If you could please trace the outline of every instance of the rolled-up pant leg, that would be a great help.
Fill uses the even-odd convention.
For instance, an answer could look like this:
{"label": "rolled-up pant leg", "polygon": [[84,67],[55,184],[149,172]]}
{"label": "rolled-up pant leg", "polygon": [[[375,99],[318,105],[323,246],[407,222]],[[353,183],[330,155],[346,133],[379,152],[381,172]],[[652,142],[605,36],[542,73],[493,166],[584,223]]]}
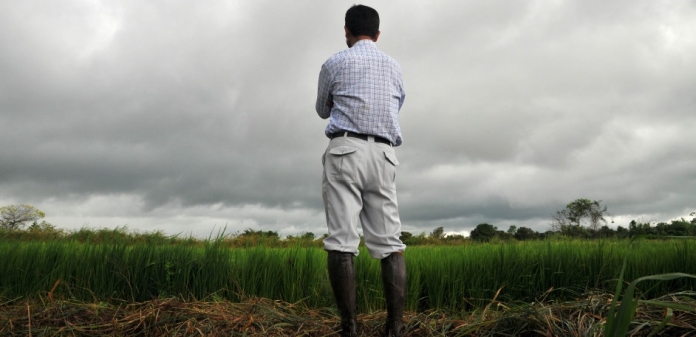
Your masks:
{"label": "rolled-up pant leg", "polygon": [[362,202],[359,191],[353,185],[342,182],[330,182],[326,181],[324,187],[323,197],[329,235],[324,241],[325,250],[330,251],[349,252],[357,256],[360,239],[359,234],[357,229]]}
{"label": "rolled-up pant leg", "polygon": [[360,239],[357,227],[360,220],[360,213],[363,206],[360,174],[363,149],[360,143],[354,142],[346,138],[332,139],[323,157],[324,168],[322,182],[322,196],[325,208],[326,218],[329,236],[323,240],[325,250],[329,251],[350,252],[357,256]]}
{"label": "rolled-up pant leg", "polygon": [[406,247],[399,238],[401,233],[401,227],[396,192],[396,168],[398,164],[394,149],[390,146],[385,144],[368,142],[370,151],[368,164],[371,177],[363,192],[363,208],[360,216],[366,244],[372,258],[382,259],[394,252],[403,251]]}
{"label": "rolled-up pant leg", "polygon": [[372,258],[380,259],[384,258],[394,252],[404,251],[406,247],[399,238],[401,231],[401,225],[398,213],[395,191],[385,190],[378,194],[374,193],[364,193],[364,201],[363,210],[360,216],[366,245]]}

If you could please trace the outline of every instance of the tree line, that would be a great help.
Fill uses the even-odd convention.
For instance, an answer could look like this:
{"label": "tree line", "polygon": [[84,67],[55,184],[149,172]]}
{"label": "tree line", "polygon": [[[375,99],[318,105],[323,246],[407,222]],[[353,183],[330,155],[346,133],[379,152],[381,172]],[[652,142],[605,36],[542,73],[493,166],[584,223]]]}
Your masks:
{"label": "tree line", "polygon": [[[532,228],[511,226],[505,231],[501,230],[497,227],[487,223],[478,224],[471,232],[468,238],[473,241],[481,242],[517,240],[519,241],[538,240],[561,237],[585,239],[614,238],[627,238],[639,235],[644,235],[668,237],[673,236],[696,236],[696,211],[689,214],[695,218],[689,220],[685,219],[673,220],[668,223],[662,222],[653,225],[648,222],[642,223],[632,220],[627,227],[619,226],[615,229],[608,226],[610,215],[607,210],[607,206],[600,201],[581,198],[567,204],[565,208],[556,212],[552,218],[550,229],[543,232],[534,231]],[[467,238],[459,234],[445,235],[443,227],[438,227],[428,235],[424,233],[417,235],[407,232],[402,232],[401,239],[406,245],[433,244],[455,244],[462,243]]]}
{"label": "tree line", "polygon": [[[482,242],[518,240],[518,241],[539,240],[562,237],[584,239],[613,238],[627,238],[639,235],[646,235],[662,237],[681,236],[696,236],[696,211],[689,214],[695,218],[688,220],[683,218],[653,225],[632,220],[627,227],[617,226],[616,229],[609,227],[607,207],[600,201],[585,199],[577,199],[553,215],[550,230],[539,232],[527,227],[510,226],[506,231],[487,223],[478,224],[467,237],[460,234],[446,234],[443,227],[435,228],[429,235],[424,232],[416,235],[406,231],[402,232],[400,238],[407,245],[433,245],[442,244],[451,245],[462,244],[473,241]],[[80,241],[98,241],[102,240],[131,241],[145,240],[154,243],[173,242],[195,244],[196,239],[189,237],[185,238],[176,236],[168,237],[161,232],[149,233],[130,232],[125,228],[89,230],[85,229],[69,233],[59,229],[44,221],[37,222],[44,218],[45,214],[31,205],[13,205],[0,207],[0,229],[4,230],[1,236],[22,239],[40,238],[45,239],[74,239]],[[278,246],[294,245],[311,246],[321,246],[321,241],[327,234],[316,238],[315,233],[307,232],[282,238],[277,231],[254,230],[247,228],[243,232],[224,236],[234,246],[248,247],[257,245]],[[26,230],[22,230],[30,220],[32,223]]]}

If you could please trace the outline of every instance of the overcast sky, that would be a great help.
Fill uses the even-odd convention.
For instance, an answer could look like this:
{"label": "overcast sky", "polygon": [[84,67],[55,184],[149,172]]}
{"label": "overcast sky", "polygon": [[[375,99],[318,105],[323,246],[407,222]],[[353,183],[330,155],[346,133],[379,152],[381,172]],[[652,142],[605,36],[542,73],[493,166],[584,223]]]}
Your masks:
{"label": "overcast sky", "polygon": [[[282,236],[304,232],[327,233],[321,198],[321,156],[329,140],[323,134],[326,123],[314,111],[319,68],[330,55],[345,48],[343,14],[355,1],[70,1],[0,0],[0,205],[28,203],[47,213],[45,220],[61,228],[127,226],[131,229],[208,236],[225,227],[230,234],[247,228],[278,231]],[[553,214],[578,197],[602,201],[615,221],[612,226],[627,226],[629,221],[668,221],[696,211],[696,0],[528,1],[368,1],[381,15],[381,34],[377,46],[402,64],[407,96],[399,117],[405,143],[396,149],[400,163],[396,184],[404,230],[418,234],[443,226],[446,232],[466,233],[484,221],[505,230],[512,224],[546,232]]]}

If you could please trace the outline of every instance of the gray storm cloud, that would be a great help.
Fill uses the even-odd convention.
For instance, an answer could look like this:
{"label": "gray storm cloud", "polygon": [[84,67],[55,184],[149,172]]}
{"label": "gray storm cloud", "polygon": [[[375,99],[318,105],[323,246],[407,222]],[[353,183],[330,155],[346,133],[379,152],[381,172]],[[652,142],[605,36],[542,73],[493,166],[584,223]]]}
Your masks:
{"label": "gray storm cloud", "polygon": [[[200,3],[78,2],[22,1],[2,4],[0,24],[0,202],[33,204],[48,214],[47,220],[66,227],[127,224],[142,228],[181,231],[191,227],[210,228],[227,224],[235,231],[249,226],[292,233],[323,230],[320,182],[325,123],[313,110],[319,67],[328,56],[344,48],[343,15],[352,2],[315,3],[308,1],[277,3],[250,1]],[[365,3],[379,10],[383,21],[378,46],[397,59],[404,69],[407,97],[400,117],[405,142],[398,150],[401,163],[398,182],[404,227],[419,233],[443,224],[462,232],[481,222],[529,225],[544,231],[552,213],[577,197],[603,200],[616,217],[648,217],[659,222],[686,215],[696,207],[696,114],[696,62],[696,4],[682,1],[600,1],[446,3]]]}

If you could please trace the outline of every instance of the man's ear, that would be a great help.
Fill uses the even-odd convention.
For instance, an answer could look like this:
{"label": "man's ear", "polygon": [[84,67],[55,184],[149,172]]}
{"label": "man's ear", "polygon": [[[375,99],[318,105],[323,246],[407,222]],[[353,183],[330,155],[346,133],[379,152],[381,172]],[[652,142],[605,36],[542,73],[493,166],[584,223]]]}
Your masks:
{"label": "man's ear", "polygon": [[350,35],[353,35],[349,32],[351,31],[345,26],[344,25],[344,29],[346,36],[347,39]]}
{"label": "man's ear", "polygon": [[380,31],[378,31],[372,39],[374,42],[378,42],[377,41],[380,35]]}

